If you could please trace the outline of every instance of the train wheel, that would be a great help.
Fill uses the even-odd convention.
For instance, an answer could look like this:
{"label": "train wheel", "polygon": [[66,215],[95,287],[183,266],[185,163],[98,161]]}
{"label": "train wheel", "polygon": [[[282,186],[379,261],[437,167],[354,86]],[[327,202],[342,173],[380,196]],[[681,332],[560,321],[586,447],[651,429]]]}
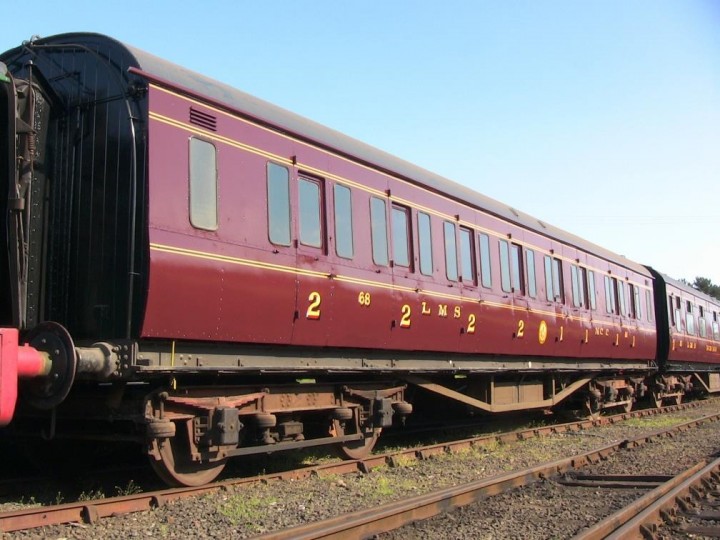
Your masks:
{"label": "train wheel", "polygon": [[160,457],[159,461],[154,456],[149,456],[151,466],[159,477],[167,484],[173,486],[197,486],[206,484],[214,480],[222,471],[226,464],[226,459],[211,462],[201,463],[191,461],[185,430],[179,427],[178,432],[174,437],[158,439],[154,440]]}
{"label": "train wheel", "polygon": [[[381,428],[375,428],[372,432],[363,439],[355,441],[348,441],[336,444],[336,449],[340,456],[345,459],[361,460],[370,455],[379,437],[382,430]],[[335,436],[341,436],[345,435],[345,423],[338,420],[333,420],[332,431]]]}

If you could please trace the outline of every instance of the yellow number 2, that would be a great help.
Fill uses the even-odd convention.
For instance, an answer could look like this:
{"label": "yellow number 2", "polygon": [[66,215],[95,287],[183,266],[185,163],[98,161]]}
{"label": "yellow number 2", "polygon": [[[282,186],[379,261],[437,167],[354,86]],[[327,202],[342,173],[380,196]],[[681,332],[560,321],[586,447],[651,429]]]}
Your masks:
{"label": "yellow number 2", "polygon": [[403,305],[401,310],[402,312],[402,317],[400,323],[400,328],[409,328],[411,325],[411,307],[407,304]]}
{"label": "yellow number 2", "polygon": [[475,314],[470,314],[468,318],[467,333],[471,334],[475,333],[476,322],[476,318]]}
{"label": "yellow number 2", "polygon": [[319,292],[312,291],[307,299],[310,303],[307,310],[306,314],[306,318],[315,320],[320,318],[321,311],[320,313],[321,296]]}

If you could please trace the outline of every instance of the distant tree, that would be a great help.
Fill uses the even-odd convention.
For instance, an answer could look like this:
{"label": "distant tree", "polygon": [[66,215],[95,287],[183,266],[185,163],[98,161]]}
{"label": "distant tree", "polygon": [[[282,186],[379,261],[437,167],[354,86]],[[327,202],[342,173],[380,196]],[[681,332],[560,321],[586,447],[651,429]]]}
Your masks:
{"label": "distant tree", "polygon": [[720,285],[713,284],[711,280],[707,278],[701,277],[696,277],[692,285],[696,289],[717,299],[720,300]]}

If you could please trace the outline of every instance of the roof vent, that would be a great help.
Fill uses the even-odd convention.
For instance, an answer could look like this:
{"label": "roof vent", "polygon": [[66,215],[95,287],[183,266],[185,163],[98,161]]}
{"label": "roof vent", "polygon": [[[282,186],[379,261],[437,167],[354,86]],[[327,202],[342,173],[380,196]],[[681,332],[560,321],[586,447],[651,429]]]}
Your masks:
{"label": "roof vent", "polygon": [[200,126],[211,131],[217,131],[217,118],[210,114],[203,112],[191,107],[190,110],[190,123]]}

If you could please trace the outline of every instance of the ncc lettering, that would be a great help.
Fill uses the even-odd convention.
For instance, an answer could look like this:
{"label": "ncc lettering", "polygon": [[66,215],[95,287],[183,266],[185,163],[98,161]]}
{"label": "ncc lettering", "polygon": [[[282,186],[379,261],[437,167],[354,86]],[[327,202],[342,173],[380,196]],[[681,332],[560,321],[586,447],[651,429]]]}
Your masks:
{"label": "ncc lettering", "polygon": [[596,327],[595,330],[595,335],[598,336],[605,336],[609,337],[610,335],[610,330],[607,328],[602,328]]}

